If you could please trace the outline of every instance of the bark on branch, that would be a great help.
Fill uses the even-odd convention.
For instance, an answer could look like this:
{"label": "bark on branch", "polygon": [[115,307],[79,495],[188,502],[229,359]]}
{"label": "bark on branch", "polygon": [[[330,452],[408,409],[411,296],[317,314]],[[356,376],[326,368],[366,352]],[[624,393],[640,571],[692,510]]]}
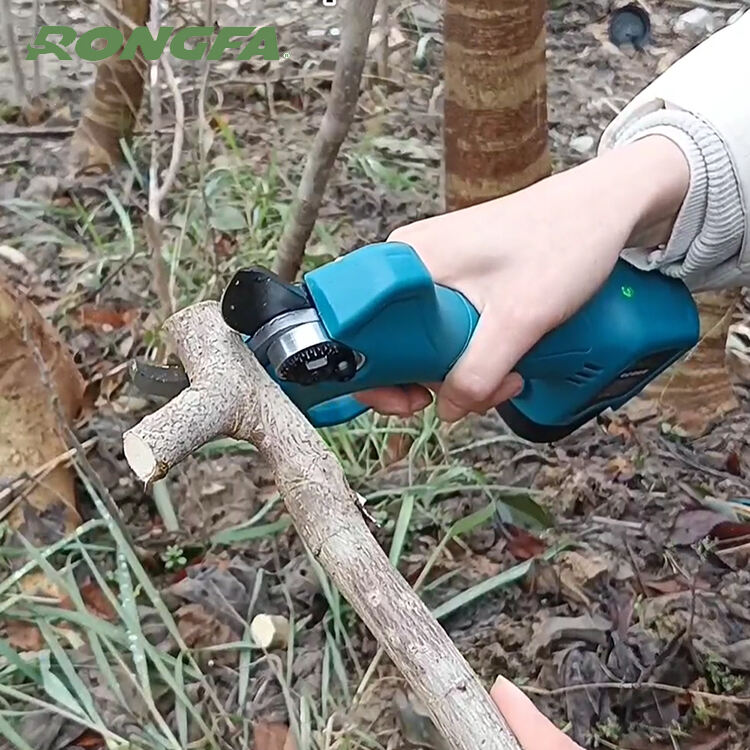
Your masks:
{"label": "bark on branch", "polygon": [[333,81],[326,111],[306,162],[300,184],[279,244],[273,270],[283,278],[290,281],[294,279],[300,267],[307,242],[315,224],[332,168],[341,146],[348,132],[354,116],[375,8],[378,0],[348,0],[344,18],[340,49],[337,57]]}
{"label": "bark on branch", "polygon": [[0,0],[0,19],[4,28],[4,33],[7,47],[11,70],[13,75],[15,92],[19,105],[26,106],[29,99],[25,83],[25,77],[18,48],[15,32],[14,19],[10,0]]}
{"label": "bark on branch", "polygon": [[241,339],[224,324],[217,302],[203,302],[178,312],[165,325],[190,379],[191,386],[158,411],[124,434],[124,449],[127,460],[139,478],[150,483],[164,476],[170,468],[202,444],[223,435],[252,442],[271,467],[280,493],[299,534],[403,674],[451,746],[460,750],[519,750],[519,746],[485,689],[428,609],[392,566],[369,530],[338,462],[326,447],[319,435],[267,374]]}

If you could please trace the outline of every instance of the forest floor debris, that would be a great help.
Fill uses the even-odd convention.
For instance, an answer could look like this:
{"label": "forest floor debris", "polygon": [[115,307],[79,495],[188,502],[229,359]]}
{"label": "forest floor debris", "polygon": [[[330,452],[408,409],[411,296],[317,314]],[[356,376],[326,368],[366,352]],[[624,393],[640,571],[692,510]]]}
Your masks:
{"label": "forest floor debris", "polygon": [[[87,381],[79,433],[104,488],[121,509],[133,546],[118,531],[95,483],[73,455],[83,527],[32,553],[4,529],[0,656],[0,736],[11,730],[35,750],[103,747],[103,739],[177,748],[203,737],[208,747],[291,748],[349,742],[349,747],[439,746],[439,740],[386,659],[368,671],[378,647],[297,540],[266,468],[250,447],[228,440],[207,445],[150,492],[137,485],[122,457],[121,433],[159,403],[131,388],[121,364],[160,345],[146,239],[148,137],[137,135],[128,164],[108,178],[67,179],[59,170],[67,143],[54,128],[74,125],[90,70],[78,67],[48,89],[48,119],[27,128],[12,105],[0,104],[0,230],[2,271],[59,327]],[[551,447],[531,446],[509,434],[493,414],[447,429],[431,413],[411,421],[366,417],[324,435],[381,526],[377,537],[488,685],[499,672],[524,686],[542,709],[585,746],[658,750],[744,749],[750,736],[747,677],[750,672],[750,486],[750,416],[745,407],[701,438],[688,440],[658,425],[604,420]],[[273,1],[261,11],[280,28],[280,43],[295,52],[277,71],[256,63],[213,67],[209,81],[210,145],[196,140],[197,69],[178,71],[187,109],[185,157],[173,190],[164,202],[164,256],[169,268],[169,291],[180,306],[217,295],[233,270],[246,264],[270,264],[316,120],[322,113],[336,49],[335,19],[311,0]],[[399,16],[399,43],[384,81],[369,67],[354,126],[341,151],[306,262],[310,268],[362,243],[383,239],[397,225],[439,211],[441,58],[439,9],[422,2]],[[686,3],[665,1],[652,13],[653,43],[640,53],[607,42],[604,2],[569,2],[549,11],[550,140],[557,168],[587,159],[604,125],[640,87],[696,41],[673,34]],[[288,621],[287,649],[261,650],[253,640],[249,625],[258,614]],[[55,585],[43,596],[29,597],[17,588],[20,559]],[[18,477],[0,477],[0,504],[5,508],[22,486]],[[50,23],[76,8],[49,2]],[[160,137],[167,160],[171,124],[164,121]],[[243,11],[240,3],[227,3],[227,25]],[[203,173],[196,155],[208,145],[210,157]],[[723,24],[733,9],[711,10]],[[312,12],[324,34],[310,35]]]}

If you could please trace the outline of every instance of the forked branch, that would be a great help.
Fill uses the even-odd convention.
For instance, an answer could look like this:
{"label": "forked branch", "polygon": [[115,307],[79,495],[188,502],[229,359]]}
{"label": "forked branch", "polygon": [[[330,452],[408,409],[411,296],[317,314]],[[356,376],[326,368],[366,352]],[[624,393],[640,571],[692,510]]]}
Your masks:
{"label": "forked branch", "polygon": [[299,535],[390,656],[452,747],[461,750],[519,750],[518,744],[483,686],[428,609],[393,567],[370,532],[341,467],[316,431],[279,388],[238,336],[225,325],[217,302],[203,302],[178,312],[165,325],[192,385],[169,403],[124,434],[125,457],[139,478],[150,483],[164,476],[169,469],[205,442],[224,435],[252,442],[273,470],[276,484]]}

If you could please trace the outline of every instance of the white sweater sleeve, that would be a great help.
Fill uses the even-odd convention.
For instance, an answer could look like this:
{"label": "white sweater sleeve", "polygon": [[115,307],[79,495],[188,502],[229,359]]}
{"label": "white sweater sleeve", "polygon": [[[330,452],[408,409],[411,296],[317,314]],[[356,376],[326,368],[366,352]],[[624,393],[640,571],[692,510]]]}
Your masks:
{"label": "white sweater sleeve", "polygon": [[693,291],[750,284],[750,95],[748,87],[748,72],[750,68],[750,13],[746,13],[732,24],[719,31],[679,60],[630,102],[605,130],[598,148],[601,152],[655,133],[668,137],[681,148],[690,166],[690,186],[667,245],[655,248],[626,248],[621,255],[640,268],[659,270],[668,275],[682,278]]}

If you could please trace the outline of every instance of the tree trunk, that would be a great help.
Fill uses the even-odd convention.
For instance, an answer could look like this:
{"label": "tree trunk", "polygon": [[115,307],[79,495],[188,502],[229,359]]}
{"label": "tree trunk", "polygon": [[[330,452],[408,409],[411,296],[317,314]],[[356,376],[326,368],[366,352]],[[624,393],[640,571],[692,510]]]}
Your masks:
{"label": "tree trunk", "polygon": [[447,210],[457,209],[519,190],[546,176],[550,170],[547,129],[544,12],[546,8],[545,0],[446,0],[444,29],[445,41],[445,201]]}
{"label": "tree trunk", "polygon": [[[96,78],[93,88],[88,94],[84,110],[72,140],[71,163],[77,172],[88,171],[106,172],[121,159],[120,139],[131,137],[143,95],[146,65],[144,60],[137,55],[132,61],[120,60],[117,54],[98,63]],[[128,18],[137,26],[145,25],[148,18],[148,0],[117,0],[115,7],[120,13]],[[131,27],[123,20],[108,15],[106,22],[121,29],[126,41],[130,35]]]}
{"label": "tree trunk", "polygon": [[740,295],[740,290],[708,291],[697,295],[701,324],[701,340],[694,350],[686,359],[669,369],[646,388],[626,409],[626,413],[635,418],[642,414],[656,416],[688,436],[699,436],[726,414],[738,408],[739,402],[734,392],[726,362],[726,348],[727,336]]}

